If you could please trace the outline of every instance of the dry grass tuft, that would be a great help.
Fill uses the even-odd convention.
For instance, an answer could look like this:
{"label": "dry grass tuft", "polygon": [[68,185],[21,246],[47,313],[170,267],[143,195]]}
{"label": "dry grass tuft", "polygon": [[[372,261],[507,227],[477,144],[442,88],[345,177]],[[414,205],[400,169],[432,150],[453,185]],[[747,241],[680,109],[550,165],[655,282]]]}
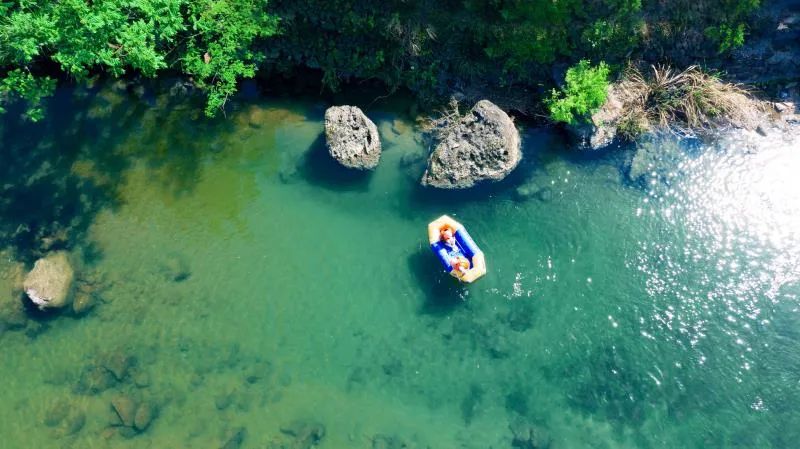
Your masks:
{"label": "dry grass tuft", "polygon": [[721,126],[753,127],[765,110],[761,103],[753,97],[747,89],[740,85],[722,82],[717,76],[705,72],[695,65],[680,72],[671,68],[651,66],[652,72],[648,77],[634,67],[629,67],[619,85],[623,103],[623,116],[618,122],[618,132],[625,137],[633,138],[644,132],[657,128],[669,129],[684,132],[702,131]]}
{"label": "dry grass tuft", "polygon": [[455,98],[451,98],[447,106],[438,112],[435,117],[430,117],[423,119],[420,125],[423,132],[427,134],[435,140],[441,140],[455,127],[456,127],[463,116],[460,110],[459,103]]}

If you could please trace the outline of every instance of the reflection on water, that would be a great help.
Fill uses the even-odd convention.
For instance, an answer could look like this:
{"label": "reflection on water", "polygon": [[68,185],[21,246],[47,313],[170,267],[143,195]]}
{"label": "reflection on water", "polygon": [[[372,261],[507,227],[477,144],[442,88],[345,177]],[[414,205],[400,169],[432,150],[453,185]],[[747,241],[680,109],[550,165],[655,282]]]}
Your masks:
{"label": "reflection on water", "polygon": [[[7,393],[0,403],[0,430],[6,447],[408,447],[520,448],[794,447],[800,427],[798,299],[800,292],[800,150],[796,130],[768,137],[732,132],[714,144],[661,137],[641,146],[636,153],[578,154],[565,147],[557,135],[531,129],[524,132],[525,159],[508,181],[467,192],[435,192],[418,187],[425,151],[410,122],[399,114],[403,100],[366,108],[380,129],[385,154],[374,173],[352,174],[329,161],[321,138],[323,105],[316,101],[239,101],[227,118],[206,122],[190,99],[114,85],[87,92],[64,90],[54,102],[64,113],[38,125],[16,123],[11,113],[2,122],[0,238],[9,249],[0,254],[0,373]],[[69,248],[81,275],[78,293],[94,299],[94,308],[79,315],[36,320],[19,308],[16,288],[25,264],[52,248]],[[425,224],[445,212],[464,221],[487,254],[489,274],[474,286],[459,285],[440,272],[425,243]]]}

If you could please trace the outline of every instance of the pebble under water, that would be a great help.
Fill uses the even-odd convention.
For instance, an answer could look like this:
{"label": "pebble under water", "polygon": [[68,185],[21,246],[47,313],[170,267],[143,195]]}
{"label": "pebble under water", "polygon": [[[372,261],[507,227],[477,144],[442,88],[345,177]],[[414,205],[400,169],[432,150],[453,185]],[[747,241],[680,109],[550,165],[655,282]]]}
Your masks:
{"label": "pebble under water", "polygon": [[[127,91],[118,84],[89,90],[63,89],[51,102],[47,121],[30,125],[9,112],[0,119],[0,241],[7,245],[0,261],[0,446],[7,448],[513,448],[795,448],[800,440],[800,133],[796,129],[767,136],[732,131],[711,143],[662,135],[633,149],[581,154],[548,130],[522,129],[524,161],[506,181],[463,192],[434,191],[417,186],[427,155],[422,137],[404,113],[403,99],[360,104],[378,126],[385,152],[374,173],[354,173],[338,167],[325,153],[322,119],[327,104],[315,99],[240,99],[225,118],[205,120],[196,104],[179,97]],[[94,302],[78,314],[14,313],[13,285],[41,251],[39,242],[53,233],[55,244],[69,247],[80,275],[78,291]],[[441,272],[426,243],[426,223],[445,212],[463,222],[487,255],[488,275],[472,286],[459,285]]]}

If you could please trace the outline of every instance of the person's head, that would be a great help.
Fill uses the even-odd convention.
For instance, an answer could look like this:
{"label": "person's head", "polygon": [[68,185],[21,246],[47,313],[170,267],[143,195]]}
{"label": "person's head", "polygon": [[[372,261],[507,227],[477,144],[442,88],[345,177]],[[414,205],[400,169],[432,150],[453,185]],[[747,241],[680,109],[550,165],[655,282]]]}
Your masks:
{"label": "person's head", "polygon": [[446,241],[450,240],[453,236],[453,232],[451,228],[449,226],[441,229],[440,234],[440,238],[442,241]]}

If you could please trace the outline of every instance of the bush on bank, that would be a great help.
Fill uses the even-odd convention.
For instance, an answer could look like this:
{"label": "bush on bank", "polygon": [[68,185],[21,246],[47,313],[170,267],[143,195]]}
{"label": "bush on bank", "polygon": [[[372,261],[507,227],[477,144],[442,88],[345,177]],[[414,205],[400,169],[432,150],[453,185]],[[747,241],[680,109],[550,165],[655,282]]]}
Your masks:
{"label": "bush on bank", "polygon": [[133,73],[152,78],[167,71],[181,72],[208,95],[207,114],[212,115],[224,108],[225,102],[235,91],[238,80],[253,76],[257,71],[290,73],[297,67],[319,69],[325,86],[333,90],[349,79],[377,79],[392,89],[406,86],[423,98],[447,98],[453,89],[482,90],[500,87],[523,87],[544,98],[554,83],[552,66],[575,64],[582,59],[603,60],[612,67],[621,66],[628,60],[654,58],[680,61],[712,56],[742,43],[747,31],[747,18],[759,5],[759,0],[672,0],[668,2],[649,0],[392,0],[377,2],[370,0],[60,0],[11,0],[0,3],[0,106],[16,99],[27,101],[30,120],[41,118],[40,100],[52,92],[58,77],[82,82],[100,73],[115,77]]}

